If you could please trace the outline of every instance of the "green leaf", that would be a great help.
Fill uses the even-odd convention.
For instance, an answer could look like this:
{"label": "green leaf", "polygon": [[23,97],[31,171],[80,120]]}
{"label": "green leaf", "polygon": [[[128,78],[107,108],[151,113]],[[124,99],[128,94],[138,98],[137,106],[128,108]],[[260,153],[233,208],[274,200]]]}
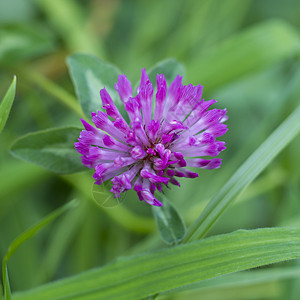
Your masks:
{"label": "green leaf", "polygon": [[0,104],[0,133],[1,133],[5,125],[9,115],[15,96],[16,90],[16,76],[14,76],[13,80],[3,99]]}
{"label": "green leaf", "polygon": [[164,74],[168,85],[170,85],[177,75],[185,76],[185,69],[184,65],[172,58],[170,58],[162,61],[153,66],[148,72],[148,76],[155,89],[156,87],[156,75],[159,74]]}
{"label": "green leaf", "polygon": [[271,20],[273,21],[264,22],[233,36],[230,37],[212,49],[209,49],[198,57],[191,59],[188,65],[189,69],[189,74],[193,80],[198,83],[200,82],[204,85],[206,89],[213,89],[237,79],[244,75],[256,72],[294,55],[299,52],[299,36],[297,31],[287,23],[279,20]]}
{"label": "green leaf", "polygon": [[9,259],[17,250],[22,244],[31,238],[42,229],[47,225],[53,221],[62,214],[68,210],[77,206],[77,199],[70,202],[59,208],[45,217],[43,219],[20,235],[11,243],[5,256],[3,260],[2,267],[3,284],[4,290],[4,296],[5,300],[11,299],[11,294],[8,275],[7,264]]}
{"label": "green leaf", "polygon": [[[149,70],[147,73],[150,80],[153,86],[154,92],[157,86],[157,82],[156,78],[157,74],[164,74],[167,82],[168,87],[169,86],[178,74],[179,75],[184,76],[185,74],[185,69],[184,65],[172,58],[171,58],[159,62],[151,68]],[[135,92],[140,84],[140,81],[138,81],[135,85],[134,90]],[[152,105],[152,109],[154,112],[155,102],[156,101],[153,101]]]}
{"label": "green leaf", "polygon": [[68,57],[67,62],[72,80],[75,87],[76,93],[83,111],[89,118],[92,111],[96,112],[97,110],[101,110],[102,106],[99,91],[105,87],[117,106],[123,107],[123,104],[119,98],[118,94],[114,88],[114,84],[117,83],[118,77],[121,72],[114,66],[108,63],[102,61],[96,57],[91,55],[77,54]]}
{"label": "green leaf", "polygon": [[81,129],[74,127],[63,127],[61,128],[55,128],[49,129],[27,134],[17,139],[11,148],[11,153],[15,156],[24,160],[31,162],[56,173],[61,173],[66,174],[80,171],[85,169],[80,160],[79,156],[74,148],[74,143],[79,136],[81,131]]}
{"label": "green leaf", "polygon": [[[159,62],[151,68],[147,72],[149,79],[151,82],[155,91],[157,84],[156,78],[157,74],[164,74],[168,85],[169,86],[178,74],[182,76],[186,75],[185,74],[185,69],[184,65],[172,58],[171,58]],[[140,85],[140,81],[139,81],[135,84],[134,91],[136,91],[138,86]]]}
{"label": "green leaf", "polygon": [[185,232],[185,227],[183,221],[180,216],[176,210],[172,205],[163,195],[160,195],[158,199],[163,203],[163,206],[161,207],[152,206],[152,210],[154,215],[157,227],[161,237],[167,244],[177,244],[184,238]]}
{"label": "green leaf", "polygon": [[146,254],[118,259],[118,260],[104,267],[87,271],[72,277],[47,284],[31,290],[14,294],[14,299],[23,300],[32,299],[47,300],[59,299],[63,295],[64,299],[138,299],[204,280],[239,271],[300,257],[300,229],[280,228],[268,228],[248,231],[240,230],[233,233],[216,236],[188,244],[181,245]]}
{"label": "green leaf", "polygon": [[228,288],[234,288],[242,286],[250,286],[256,284],[262,284],[275,281],[292,278],[296,278],[300,276],[300,271],[299,267],[284,267],[280,268],[274,268],[263,270],[253,270],[235,273],[219,277],[212,279],[202,281],[191,285],[176,289],[172,291],[163,294],[171,294],[184,291],[196,289],[199,290],[207,289]]}
{"label": "green leaf", "polygon": [[208,204],[202,213],[188,230],[184,242],[203,237],[219,218],[223,214],[226,209],[236,198],[271,162],[297,135],[300,130],[300,105],[263,143],[244,163],[234,174],[230,179],[217,194]]}

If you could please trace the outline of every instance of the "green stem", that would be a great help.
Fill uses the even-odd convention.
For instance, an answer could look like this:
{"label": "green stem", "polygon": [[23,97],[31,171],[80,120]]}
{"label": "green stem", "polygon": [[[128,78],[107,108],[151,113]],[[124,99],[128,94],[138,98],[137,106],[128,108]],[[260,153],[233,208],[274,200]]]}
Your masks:
{"label": "green stem", "polygon": [[75,112],[81,117],[86,118],[86,117],[81,108],[76,98],[65,90],[57,85],[52,81],[43,76],[42,74],[31,71],[32,72],[25,72],[24,74],[24,78],[34,84],[35,84],[51,95],[53,96],[63,104]]}
{"label": "green stem", "polygon": [[[133,232],[144,234],[154,231],[156,227],[153,219],[141,216],[135,214],[123,205],[119,205],[113,208],[107,208],[97,205],[105,213],[112,219],[124,228]],[[71,185],[82,194],[85,198],[89,199],[94,202],[95,202],[92,195],[92,189],[91,191],[92,182],[90,179],[90,177],[83,173],[76,173],[78,174],[66,175],[60,176],[67,182]]]}

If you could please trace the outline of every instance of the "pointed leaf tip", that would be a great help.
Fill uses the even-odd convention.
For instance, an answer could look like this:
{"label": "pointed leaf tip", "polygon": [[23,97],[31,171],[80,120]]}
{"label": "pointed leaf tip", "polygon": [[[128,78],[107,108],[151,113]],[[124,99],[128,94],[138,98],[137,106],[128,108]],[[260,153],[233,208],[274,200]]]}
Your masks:
{"label": "pointed leaf tip", "polygon": [[16,83],[17,79],[15,74],[12,81],[12,82],[3,99],[0,103],[0,133],[1,133],[6,123],[10,113],[13,102],[15,98],[16,88]]}
{"label": "pointed leaf tip", "polygon": [[185,231],[185,226],[182,219],[179,214],[169,201],[168,201],[166,197],[162,195],[159,195],[159,199],[163,204],[163,206],[153,206],[152,209],[153,213],[159,233],[164,242],[174,245],[177,244],[184,238],[186,230]]}

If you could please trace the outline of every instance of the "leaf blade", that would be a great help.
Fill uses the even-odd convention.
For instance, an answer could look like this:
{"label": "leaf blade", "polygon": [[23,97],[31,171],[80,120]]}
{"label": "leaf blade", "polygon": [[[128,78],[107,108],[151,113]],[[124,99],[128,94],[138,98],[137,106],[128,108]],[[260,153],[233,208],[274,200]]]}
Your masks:
{"label": "leaf blade", "polygon": [[220,288],[227,288],[229,287],[234,288],[242,286],[249,286],[257,284],[262,284],[282,280],[292,278],[296,278],[300,276],[300,271],[298,267],[279,267],[275,268],[266,269],[258,270],[253,270],[234,273],[212,279],[206,280],[181,288],[176,289],[172,291],[163,294],[170,294],[180,292],[196,290],[212,289],[213,290]]}
{"label": "leaf blade", "polygon": [[300,229],[282,228],[266,228],[255,230],[239,230],[233,233],[216,236],[188,244],[181,245],[146,254],[120,259],[102,268],[91,270],[69,278],[45,285],[29,291],[14,294],[15,299],[23,300],[36,298],[41,300],[52,299],[57,299],[63,294],[65,299],[138,299],[210,278],[268,264],[300,257]]}
{"label": "leaf blade", "polygon": [[115,103],[119,108],[123,106],[117,92],[114,88],[114,84],[118,81],[118,75],[122,73],[118,68],[108,63],[103,62],[95,56],[82,54],[75,54],[67,58],[67,63],[72,80],[75,87],[76,94],[78,98],[83,111],[86,116],[90,117],[92,111],[96,111],[101,109],[100,90],[105,87]]}
{"label": "leaf blade", "polygon": [[79,136],[81,129],[79,128],[70,126],[70,127],[53,128],[32,133],[23,136],[16,140],[12,146],[10,151],[14,156],[38,165],[53,172],[64,174],[76,172],[84,170],[84,168],[74,148],[74,143]]}
{"label": "leaf blade", "polygon": [[178,74],[182,76],[186,75],[185,74],[185,68],[183,64],[179,63],[176,59],[172,58],[168,59],[166,59],[157,63],[151,68],[150,69],[148,73],[149,78],[155,88],[156,86],[156,77],[157,73],[160,74],[164,74],[166,78],[167,84],[170,85],[171,83],[175,78]]}
{"label": "leaf blade", "polygon": [[15,96],[16,90],[16,76],[14,76],[13,80],[3,99],[0,104],[0,133],[1,133],[6,123],[9,116],[9,114],[11,110]]}
{"label": "leaf blade", "polygon": [[[156,64],[150,68],[147,72],[149,79],[153,86],[154,91],[156,89],[157,83],[156,78],[157,74],[164,74],[166,79],[167,85],[169,86],[175,78],[177,74],[178,75],[184,76],[185,74],[185,68],[183,64],[179,63],[176,59],[172,58],[171,58],[160,61]],[[140,84],[140,81],[138,81],[134,87],[135,92]]]}
{"label": "leaf blade", "polygon": [[8,249],[6,254],[3,259],[2,268],[3,283],[4,291],[4,298],[7,300],[11,299],[11,294],[8,274],[7,263],[9,259],[18,249],[22,244],[31,238],[42,229],[47,225],[53,221],[62,214],[68,210],[75,207],[77,204],[77,200],[72,200],[74,201],[69,202],[63,206],[54,211],[45,217],[16,238],[10,245]]}
{"label": "leaf blade", "polygon": [[244,163],[233,175],[229,180],[217,194],[208,204],[196,221],[191,225],[183,242],[187,242],[197,238],[202,238],[219,218],[226,209],[245,188],[261,173],[280,152],[283,149],[295,138],[300,131],[300,105],[265,141]]}
{"label": "leaf blade", "polygon": [[179,214],[167,198],[162,195],[159,195],[159,199],[164,205],[160,207],[152,206],[152,211],[155,218],[157,228],[161,237],[163,241],[170,245],[175,245],[179,243],[183,239],[185,235],[185,227],[182,219]]}

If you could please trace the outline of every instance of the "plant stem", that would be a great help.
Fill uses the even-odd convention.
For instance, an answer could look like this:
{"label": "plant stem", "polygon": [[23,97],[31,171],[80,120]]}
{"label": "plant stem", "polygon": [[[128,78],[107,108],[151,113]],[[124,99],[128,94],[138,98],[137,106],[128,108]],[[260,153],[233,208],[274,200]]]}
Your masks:
{"label": "plant stem", "polygon": [[49,94],[53,96],[63,104],[75,112],[81,117],[86,118],[86,117],[81,108],[76,98],[65,90],[57,85],[52,81],[48,79],[41,74],[33,71],[29,72],[25,71],[27,72],[23,72],[25,76],[24,77],[24,78],[32,83],[37,85],[45,91],[49,93]]}
{"label": "plant stem", "polygon": [[[153,219],[137,215],[123,205],[119,205],[113,208],[107,208],[97,205],[97,207],[101,209],[112,219],[117,223],[128,230],[138,233],[143,234],[151,232],[156,228],[155,224]],[[92,182],[90,179],[90,177],[83,173],[76,173],[78,174],[66,175],[61,176],[64,180],[70,184],[77,190],[86,198],[90,200],[95,203],[92,194]]]}

